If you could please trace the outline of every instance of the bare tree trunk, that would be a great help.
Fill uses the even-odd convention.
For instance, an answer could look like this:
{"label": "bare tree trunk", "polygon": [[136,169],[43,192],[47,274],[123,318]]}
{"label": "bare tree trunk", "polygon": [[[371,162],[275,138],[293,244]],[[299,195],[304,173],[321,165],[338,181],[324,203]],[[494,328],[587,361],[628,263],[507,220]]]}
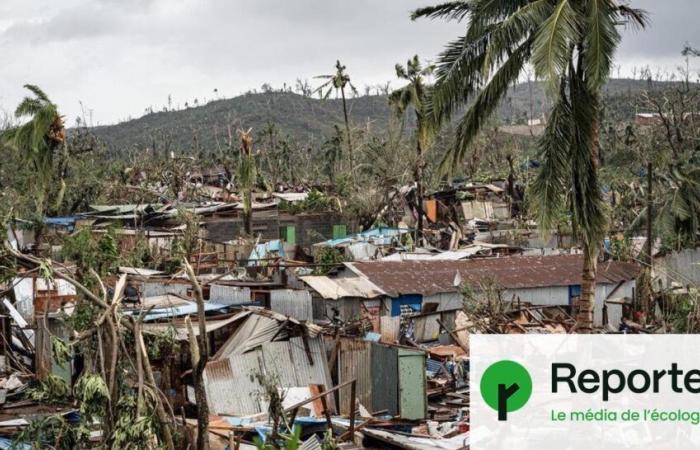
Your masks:
{"label": "bare tree trunk", "polygon": [[188,326],[189,338],[193,367],[193,376],[198,423],[197,428],[197,450],[209,450],[209,445],[208,432],[209,412],[203,375],[208,359],[209,344],[206,329],[206,324],[203,295],[201,287],[196,277],[192,268],[186,260],[182,260],[189,278],[193,285],[194,289],[195,298],[197,302],[197,311],[199,331],[199,335],[196,340],[189,319],[186,319]]}
{"label": "bare tree trunk", "polygon": [[652,298],[653,294],[652,281],[653,259],[653,176],[652,172],[653,166],[650,161],[647,166],[647,206],[646,247],[647,265],[645,269],[647,274],[644,281],[647,283],[645,295],[643,303],[643,311],[645,314],[645,320],[648,315],[653,314],[653,302]]}
{"label": "bare tree trunk", "polygon": [[423,160],[421,140],[420,132],[419,130],[417,141],[416,152],[417,150],[417,159],[415,172],[417,207],[417,211],[418,215],[417,219],[416,236],[416,246],[422,246],[423,230],[424,225],[423,190],[423,185],[422,181],[423,175]]}
{"label": "bare tree trunk", "polygon": [[347,110],[345,93],[343,88],[341,88],[341,93],[342,103],[343,107],[344,119],[346,129],[348,144],[348,154],[349,158],[350,170],[351,175],[355,174],[354,173],[354,163],[353,148],[352,144],[350,127],[349,122]]}
{"label": "bare tree trunk", "polygon": [[[579,304],[577,318],[577,330],[581,333],[590,333],[593,329],[595,298],[597,265],[597,261],[600,250],[600,242],[591,242],[590,235],[596,235],[590,230],[581,230],[584,235],[583,242],[583,248],[584,260],[582,276],[581,294]],[[591,99],[595,104],[594,108],[595,114],[591,124],[590,135],[590,146],[591,170],[598,172],[599,162],[599,150],[600,144],[599,137],[598,100],[597,95],[592,95]]]}
{"label": "bare tree trunk", "polygon": [[153,372],[140,328],[138,328],[136,337],[138,345],[142,354],[142,360],[148,383],[154,391],[155,395],[154,395],[156,406],[156,412],[161,425],[166,447],[170,450],[175,450],[171,427],[170,419],[166,412],[162,402],[161,396],[157,394],[158,390]]}
{"label": "bare tree trunk", "polygon": [[583,249],[584,255],[584,261],[582,277],[582,287],[581,294],[578,306],[577,323],[577,331],[581,333],[590,333],[593,327],[595,298],[596,283],[597,261],[599,250],[598,246],[594,246],[584,243]]}
{"label": "bare tree trunk", "polygon": [[244,231],[247,237],[252,235],[252,190],[246,186],[244,194],[244,214]]}

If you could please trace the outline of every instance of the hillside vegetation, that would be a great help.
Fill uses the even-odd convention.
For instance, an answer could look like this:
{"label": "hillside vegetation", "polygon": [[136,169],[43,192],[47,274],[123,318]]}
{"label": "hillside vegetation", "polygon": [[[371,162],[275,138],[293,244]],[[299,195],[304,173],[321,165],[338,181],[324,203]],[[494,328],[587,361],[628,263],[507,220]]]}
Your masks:
{"label": "hillside vegetation", "polygon": [[[289,92],[249,93],[235,98],[212,101],[204,105],[185,109],[150,113],[136,119],[109,126],[96,127],[92,130],[111,150],[122,151],[135,148],[155,148],[162,150],[199,148],[211,150],[225,148],[229,140],[229,128],[235,141],[235,131],[240,128],[252,128],[258,133],[269,124],[275,124],[282,134],[309,145],[318,144],[331,133],[334,125],[342,123],[342,105],[339,99],[322,100]],[[530,113],[530,99],[532,90],[532,116],[538,118],[548,109],[542,82],[520,83],[513,88],[500,106],[498,116],[503,123],[525,123]],[[354,127],[379,131],[384,130],[388,126],[390,114],[387,97],[383,95],[371,95],[348,99],[349,113]],[[622,120],[631,118],[635,111],[630,110],[633,97],[649,85],[645,80],[612,79],[605,89],[611,103],[607,106]]]}

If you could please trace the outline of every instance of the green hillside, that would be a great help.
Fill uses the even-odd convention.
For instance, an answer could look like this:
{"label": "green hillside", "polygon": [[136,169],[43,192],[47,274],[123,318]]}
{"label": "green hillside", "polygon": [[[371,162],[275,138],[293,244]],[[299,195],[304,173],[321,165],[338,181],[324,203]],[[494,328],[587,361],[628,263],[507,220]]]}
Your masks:
{"label": "green hillside", "polygon": [[[259,132],[271,123],[279,129],[282,135],[288,135],[305,143],[317,144],[332,131],[333,125],[342,123],[342,105],[339,99],[320,100],[288,92],[273,92],[248,94],[233,98],[212,101],[204,105],[181,110],[151,113],[139,118],[114,125],[97,127],[92,131],[114,151],[156,146],[160,149],[172,150],[193,148],[212,149],[226,146],[230,129],[234,135],[237,129],[250,127]],[[504,123],[524,123],[530,115],[530,99],[532,94],[532,117],[540,117],[548,108],[542,84],[537,82],[519,84],[512,88],[499,109],[498,115]],[[374,95],[348,99],[350,115],[354,127],[368,128],[379,131],[387,127],[390,114],[386,96]],[[629,119],[634,113],[634,95],[649,86],[646,81],[623,79],[612,79],[606,88],[609,99],[608,108],[616,113],[616,117]]]}

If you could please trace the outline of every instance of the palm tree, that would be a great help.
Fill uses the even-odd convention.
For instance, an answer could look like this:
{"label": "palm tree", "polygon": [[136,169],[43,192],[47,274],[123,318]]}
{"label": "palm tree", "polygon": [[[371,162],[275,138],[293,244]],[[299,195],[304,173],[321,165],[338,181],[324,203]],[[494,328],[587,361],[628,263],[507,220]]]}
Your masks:
{"label": "palm tree", "polygon": [[443,169],[461,162],[469,145],[508,91],[509,86],[517,82],[527,64],[532,64],[536,77],[545,81],[547,92],[553,104],[546,130],[538,143],[542,168],[532,187],[531,193],[539,224],[544,229],[549,229],[558,213],[567,206],[570,210],[572,223],[583,245],[584,257],[581,298],[579,303],[577,319],[579,329],[584,332],[592,329],[596,270],[601,241],[607,227],[605,209],[598,182],[600,94],[611,70],[614,53],[621,39],[620,26],[628,23],[642,28],[646,23],[646,13],[613,0],[470,0],[450,2],[417,10],[411,17],[442,18],[468,22],[465,35],[449,43],[438,59],[436,81],[430,104],[433,119],[437,124],[445,121],[460,107],[470,105],[458,124],[456,142],[443,161]]}
{"label": "palm tree", "polygon": [[416,54],[412,59],[408,60],[406,66],[396,64],[395,68],[397,77],[408,82],[405,86],[392,92],[389,97],[389,101],[399,115],[403,115],[408,108],[412,108],[416,117],[416,154],[417,158],[414,170],[414,178],[416,185],[416,191],[418,211],[416,238],[416,242],[421,242],[423,227],[423,208],[422,204],[423,196],[423,173],[425,165],[424,158],[424,153],[428,148],[431,132],[430,122],[426,114],[425,101],[429,87],[425,85],[425,78],[432,74],[433,66],[429,65],[423,68]]}
{"label": "palm tree", "polygon": [[255,157],[252,151],[253,138],[251,128],[246,131],[239,131],[241,142],[241,157],[239,163],[239,169],[238,178],[243,194],[244,226],[244,232],[248,237],[252,236],[252,190],[257,177],[255,161]]}
{"label": "palm tree", "polygon": [[[15,110],[15,115],[18,120],[27,120],[21,125],[5,131],[0,137],[1,142],[19,153],[27,163],[31,165],[37,175],[32,184],[33,188],[37,215],[44,216],[46,207],[45,202],[50,182],[53,178],[54,162],[64,144],[65,138],[65,131],[63,119],[59,113],[57,107],[40,88],[34,85],[23,86],[32,93],[34,97],[25,97]],[[65,189],[65,183],[61,173],[60,187],[56,202],[60,205]]]}
{"label": "palm tree", "polygon": [[342,65],[338,59],[335,66],[336,70],[335,74],[321,75],[314,77],[328,80],[316,89],[316,90],[323,99],[327,99],[333,91],[341,95],[348,147],[348,152],[351,174],[354,168],[353,151],[349,121],[347,109],[345,88],[348,87],[353,94],[357,94],[357,90],[350,80],[350,76],[346,71],[346,66]]}

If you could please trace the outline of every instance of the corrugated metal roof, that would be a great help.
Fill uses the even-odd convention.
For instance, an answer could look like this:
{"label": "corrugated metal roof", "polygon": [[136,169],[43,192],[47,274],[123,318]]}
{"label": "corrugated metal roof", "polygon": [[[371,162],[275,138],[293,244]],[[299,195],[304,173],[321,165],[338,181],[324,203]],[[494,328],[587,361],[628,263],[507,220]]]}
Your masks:
{"label": "corrugated metal roof", "polygon": [[[267,342],[259,346],[254,350],[244,354],[235,353],[207,364],[205,375],[206,391],[212,413],[239,416],[263,412],[265,406],[260,394],[264,391],[255,377],[256,374],[263,374],[276,380],[280,388],[307,387],[311,384],[318,384],[330,387],[332,382],[326,359],[325,348],[321,338],[308,338],[309,352],[313,360],[313,365],[308,359],[301,336],[285,341]],[[330,396],[330,406],[333,407],[333,400]]]}
{"label": "corrugated metal roof", "polygon": [[174,307],[192,304],[193,302],[178,295],[174,294],[164,294],[166,295],[161,295],[146,297],[142,299],[140,307],[143,309],[147,309],[152,307],[156,309]]}
{"label": "corrugated metal roof", "polygon": [[[518,256],[456,261],[365,261],[345,264],[353,272],[360,274],[389,295],[394,297],[404,294],[432,295],[438,293],[459,291],[461,284],[477,284],[483,282],[492,281],[502,288],[509,289],[580,285],[583,262],[583,255],[553,255],[549,256]],[[616,261],[599,263],[597,277],[599,283],[615,283],[636,278],[640,269],[637,264]]]}
{"label": "corrugated metal roof", "polygon": [[[171,328],[175,333],[175,339],[182,341],[188,340],[188,331],[184,321],[179,321],[176,323],[158,323],[144,324],[143,327],[144,332],[154,334],[160,334],[167,333]],[[206,329],[207,333],[214,331],[232,323],[240,319],[243,312],[226,319],[220,320],[207,319],[206,324]],[[193,321],[192,326],[195,337],[199,335],[199,328],[196,321]]]}
{"label": "corrugated metal roof", "polygon": [[270,308],[274,311],[304,321],[308,321],[313,320],[313,311],[311,294],[306,290],[279,289],[270,291]]}
{"label": "corrugated metal roof", "polygon": [[[341,338],[338,356],[338,383],[340,384],[355,379],[356,381],[356,396],[359,400],[361,404],[368,408],[373,409],[372,402],[371,353],[371,342],[352,338]],[[340,413],[346,415],[350,414],[351,404],[351,387],[347,386],[339,390]]]}
{"label": "corrugated metal roof", "polygon": [[264,407],[261,403],[260,393],[261,389],[259,384],[255,378],[255,374],[260,372],[260,352],[251,352],[244,355],[237,355],[235,360],[226,358],[218,361],[208,362],[204,374],[204,379],[209,407],[212,413],[239,416],[255,414],[262,412]]}
{"label": "corrugated metal roof", "polygon": [[373,298],[386,295],[383,290],[366,278],[361,277],[339,278],[330,278],[326,276],[305,276],[299,278],[326,299],[336,299],[348,297]]}
{"label": "corrugated metal roof", "polygon": [[210,294],[209,299],[218,303],[232,305],[238,305],[249,304],[252,302],[251,297],[251,292],[250,288],[245,287],[229,286],[217,284],[210,284]]}
{"label": "corrugated metal roof", "polygon": [[[197,304],[193,302],[179,306],[154,309],[149,312],[143,319],[145,321],[149,321],[166,318],[183,316],[197,313]],[[213,311],[227,308],[229,306],[210,302],[206,302],[204,305],[204,311]],[[137,316],[140,311],[126,311]]]}
{"label": "corrugated metal roof", "polygon": [[251,314],[249,318],[244,322],[220,349],[214,357],[214,359],[225,358],[233,354],[241,354],[253,349],[258,346],[270,341],[280,329],[280,322],[274,319],[257,314]]}

